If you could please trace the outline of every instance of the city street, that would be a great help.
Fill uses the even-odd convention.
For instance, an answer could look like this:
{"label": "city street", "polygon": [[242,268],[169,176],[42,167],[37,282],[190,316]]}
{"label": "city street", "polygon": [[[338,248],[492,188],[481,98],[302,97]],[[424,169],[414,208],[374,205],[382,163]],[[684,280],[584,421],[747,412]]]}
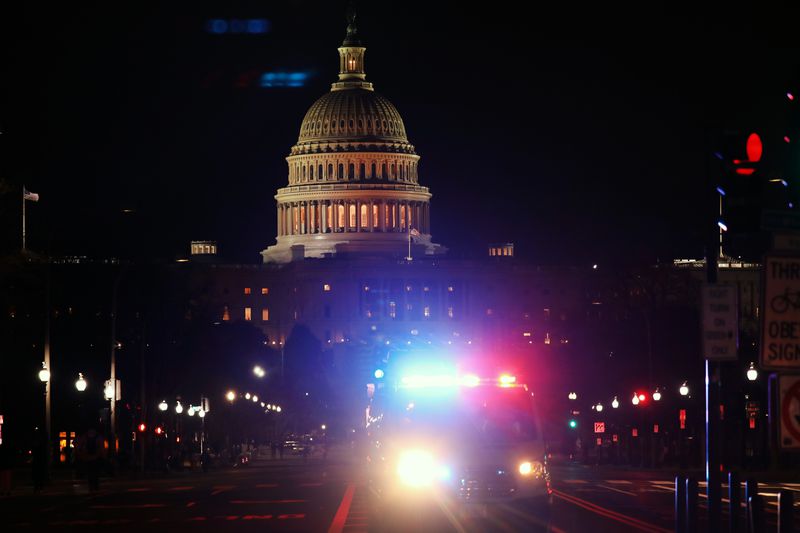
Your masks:
{"label": "city street", "polygon": [[[241,469],[223,469],[205,473],[194,471],[141,480],[103,480],[98,494],[89,494],[85,483],[73,482],[54,483],[41,494],[33,495],[30,487],[18,487],[10,498],[0,499],[0,508],[6,525],[14,531],[36,531],[45,527],[68,530],[78,527],[101,528],[112,526],[119,531],[141,531],[144,526],[150,531],[239,531],[271,529],[292,531],[368,531],[374,529],[369,510],[367,489],[360,470],[344,449],[339,449],[325,462],[319,457],[312,457],[306,464],[297,456],[279,460],[262,458]],[[554,497],[552,531],[591,531],[599,532],[642,531],[664,532],[673,530],[673,480],[665,473],[639,472],[615,468],[566,464],[553,467]],[[392,529],[438,531],[531,530],[537,519],[509,506],[499,506],[468,517],[445,508],[438,512],[420,512],[392,522]],[[779,488],[800,489],[800,483],[762,484],[761,493],[766,497],[769,528],[775,526],[776,494]],[[701,520],[704,509],[701,496]]]}

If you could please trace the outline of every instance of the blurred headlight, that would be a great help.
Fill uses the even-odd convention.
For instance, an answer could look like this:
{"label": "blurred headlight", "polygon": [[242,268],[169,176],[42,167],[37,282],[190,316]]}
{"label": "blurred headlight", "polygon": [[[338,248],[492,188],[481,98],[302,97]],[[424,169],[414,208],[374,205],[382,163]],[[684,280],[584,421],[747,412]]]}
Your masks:
{"label": "blurred headlight", "polygon": [[397,473],[403,484],[413,487],[418,487],[427,486],[431,484],[436,476],[438,470],[433,457],[430,453],[422,450],[410,450],[401,454],[398,462]]}
{"label": "blurred headlight", "polygon": [[532,475],[538,477],[542,475],[544,469],[543,464],[537,461],[529,462],[526,461],[519,464],[518,470],[520,474],[527,477]]}

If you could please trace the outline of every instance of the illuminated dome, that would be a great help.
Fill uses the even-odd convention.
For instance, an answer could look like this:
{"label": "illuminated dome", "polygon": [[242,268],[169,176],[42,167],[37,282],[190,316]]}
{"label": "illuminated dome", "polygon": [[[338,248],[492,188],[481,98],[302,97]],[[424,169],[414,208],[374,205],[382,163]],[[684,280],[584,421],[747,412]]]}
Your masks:
{"label": "illuminated dome", "polygon": [[352,142],[373,143],[377,145],[368,149],[413,153],[413,147],[408,142],[404,125],[401,117],[394,105],[384,97],[371,90],[358,88],[346,90],[333,90],[316,101],[307,112],[301,126],[298,142],[292,151],[293,154],[319,150],[343,148]]}
{"label": "illuminated dome", "polygon": [[364,71],[365,48],[360,44],[353,14],[349,21],[346,38],[339,49],[340,63],[339,80],[332,84],[331,91],[320,98],[309,108],[302,123],[298,140],[286,160],[288,164],[288,185],[276,191],[278,232],[276,243],[260,253],[265,263],[284,263],[307,258],[321,258],[342,255],[373,255],[400,257],[443,254],[446,249],[430,240],[430,191],[418,182],[419,157],[408,140],[402,118],[390,101],[375,92]]}

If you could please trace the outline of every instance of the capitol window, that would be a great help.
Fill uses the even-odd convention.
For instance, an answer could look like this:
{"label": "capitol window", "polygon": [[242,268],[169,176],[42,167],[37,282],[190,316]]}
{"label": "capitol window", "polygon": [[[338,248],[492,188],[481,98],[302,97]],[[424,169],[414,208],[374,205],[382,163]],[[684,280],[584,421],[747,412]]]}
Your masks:
{"label": "capitol window", "polygon": [[423,310],[423,313],[426,318],[429,318],[431,315],[430,307],[429,306],[425,306]]}
{"label": "capitol window", "polygon": [[448,307],[448,316],[449,318],[453,318],[454,316],[454,309],[451,305],[451,307]]}
{"label": "capitol window", "polygon": [[251,288],[249,287],[245,287],[244,290],[244,294],[246,295],[250,295],[251,293]]}
{"label": "capitol window", "polygon": [[245,307],[244,310],[244,318],[247,322],[248,321],[252,320],[252,309],[249,307]]}
{"label": "capitol window", "polygon": [[323,291],[327,292],[331,291],[331,286],[327,283],[323,285]]}
{"label": "capitol window", "polygon": [[269,309],[267,308],[263,308],[262,311],[262,318],[261,316],[262,321],[269,321]]}
{"label": "capitol window", "polygon": [[389,305],[389,317],[394,318],[396,318],[396,302],[392,301],[390,301],[388,305]]}

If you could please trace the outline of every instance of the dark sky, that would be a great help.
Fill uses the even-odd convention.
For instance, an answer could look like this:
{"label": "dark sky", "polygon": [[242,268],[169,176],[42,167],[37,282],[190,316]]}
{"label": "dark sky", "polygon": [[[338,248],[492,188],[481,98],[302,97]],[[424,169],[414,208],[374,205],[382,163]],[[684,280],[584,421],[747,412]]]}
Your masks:
{"label": "dark sky", "polygon": [[[730,7],[706,12],[647,4],[638,11],[615,11],[603,4],[587,11],[572,2],[546,12],[536,3],[525,3],[531,14],[524,14],[518,2],[493,2],[473,7],[464,2],[360,2],[359,30],[367,49],[367,79],[398,108],[421,160],[421,182],[432,190],[433,237],[459,255],[483,253],[486,242],[514,241],[523,257],[542,263],[649,262],[703,254],[700,225],[705,207],[706,132],[759,130],[770,133],[765,145],[783,135],[791,105],[785,91],[800,91],[797,78],[800,50],[792,39],[797,14]],[[297,137],[304,113],[337,77],[339,47],[345,32],[345,2],[293,2],[125,2],[31,3],[1,8],[2,39],[0,169],[4,250],[19,245],[19,185],[41,194],[41,202],[29,205],[30,247],[62,254],[109,255],[126,249],[164,258],[186,253],[190,239],[218,239],[223,254],[237,261],[258,262],[258,252],[275,241],[275,191],[287,182],[285,158]],[[207,22],[214,19],[268,19],[271,31],[260,35],[209,33]],[[257,84],[262,72],[310,72],[308,84],[301,88],[262,88]]]}

